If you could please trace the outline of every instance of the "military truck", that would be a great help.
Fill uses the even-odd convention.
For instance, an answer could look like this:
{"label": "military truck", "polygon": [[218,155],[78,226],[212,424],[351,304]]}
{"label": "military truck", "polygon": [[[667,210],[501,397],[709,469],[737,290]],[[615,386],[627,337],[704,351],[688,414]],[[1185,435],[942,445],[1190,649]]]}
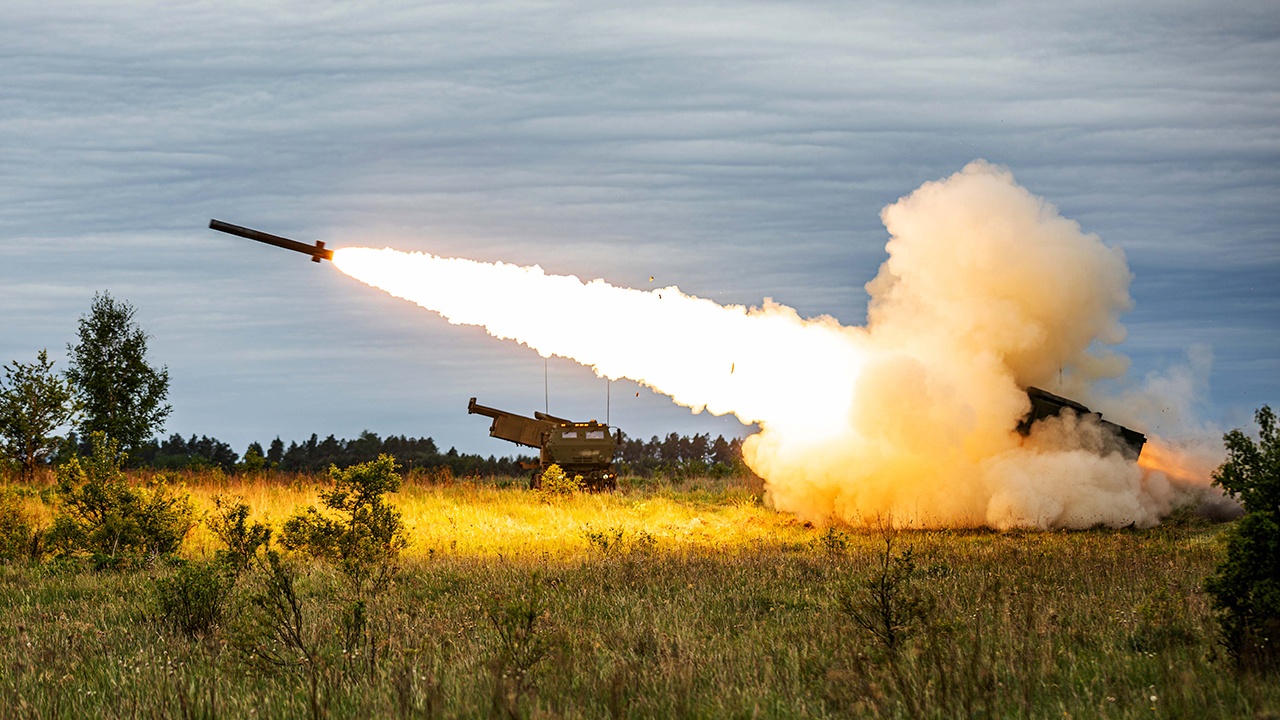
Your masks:
{"label": "military truck", "polygon": [[621,440],[621,431],[611,435],[609,426],[596,421],[576,422],[537,411],[532,418],[478,404],[473,396],[468,403],[468,413],[484,415],[493,419],[490,429],[490,436],[540,450],[539,462],[525,467],[533,471],[530,483],[531,490],[540,488],[542,475],[551,464],[557,465],[570,477],[581,476],[587,488],[593,490],[616,489],[616,476],[613,460]]}
{"label": "military truck", "polygon": [[1028,387],[1026,391],[1032,407],[1027,415],[1023,417],[1017,428],[1022,435],[1029,435],[1033,424],[1044,419],[1057,416],[1069,409],[1081,418],[1093,417],[1105,431],[1108,442],[1107,450],[1117,450],[1131,460],[1136,461],[1139,457],[1146,440],[1145,434],[1103,419],[1101,413],[1091,412],[1089,408],[1078,402],[1054,394],[1036,387]]}

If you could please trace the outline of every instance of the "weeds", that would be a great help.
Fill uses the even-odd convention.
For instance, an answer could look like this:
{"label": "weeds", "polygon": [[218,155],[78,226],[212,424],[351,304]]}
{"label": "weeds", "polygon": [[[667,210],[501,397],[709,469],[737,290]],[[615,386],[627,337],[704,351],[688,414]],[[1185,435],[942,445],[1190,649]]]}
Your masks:
{"label": "weeds", "polygon": [[546,658],[553,645],[546,628],[548,617],[537,575],[530,578],[525,588],[515,594],[495,597],[486,607],[486,616],[496,635],[497,646],[487,663],[492,681],[493,713],[511,718],[519,717],[522,700],[532,688],[531,674],[535,667]]}
{"label": "weeds", "polygon": [[1128,640],[1128,646],[1138,652],[1157,652],[1173,647],[1190,645],[1198,641],[1198,635],[1186,618],[1186,614],[1182,609],[1186,602],[1186,598],[1174,596],[1167,588],[1161,587],[1145,599],[1136,609],[1136,625]]}
{"label": "weeds", "polygon": [[623,555],[632,556],[641,556],[651,554],[657,548],[657,542],[653,535],[643,529],[629,532],[623,528],[613,527],[603,530],[594,530],[588,527],[582,533],[591,549],[603,556],[612,557]]}
{"label": "weeds", "polygon": [[[879,533],[838,526],[837,542],[782,515],[742,504],[739,487],[697,491],[652,488],[556,503],[529,502],[529,493],[460,481],[451,487],[409,485],[395,501],[415,542],[394,582],[358,596],[339,563],[257,546],[227,597],[222,616],[194,643],[181,632],[156,633],[146,619],[160,617],[149,576],[178,577],[178,565],[112,573],[52,572],[51,565],[0,564],[0,625],[12,629],[0,652],[0,716],[258,717],[680,717],[1063,717],[1269,717],[1280,713],[1280,688],[1261,675],[1225,672],[1214,656],[1214,620],[1207,596],[1193,589],[1221,558],[1224,527],[1203,524],[1117,533]],[[241,527],[287,518],[313,485],[306,477],[293,486],[260,480],[212,486],[191,475],[192,495],[234,528],[238,493],[254,499]],[[841,602],[878,613],[881,597],[924,599],[904,622],[875,624],[906,627],[893,656],[876,634],[854,621]],[[188,552],[217,560],[223,545],[202,528],[186,543]],[[33,527],[48,515],[34,495],[24,496]],[[315,503],[330,520],[339,514]]]}

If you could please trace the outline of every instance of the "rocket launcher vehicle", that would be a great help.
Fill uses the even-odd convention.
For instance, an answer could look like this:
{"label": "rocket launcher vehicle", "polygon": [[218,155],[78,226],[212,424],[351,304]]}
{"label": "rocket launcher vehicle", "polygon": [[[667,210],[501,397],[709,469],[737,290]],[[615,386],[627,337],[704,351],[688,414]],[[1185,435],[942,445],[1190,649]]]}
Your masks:
{"label": "rocket launcher vehicle", "polygon": [[613,462],[614,456],[622,440],[622,433],[611,434],[609,426],[596,421],[576,422],[537,411],[532,418],[478,404],[473,396],[468,403],[468,413],[486,416],[493,419],[490,429],[490,436],[540,450],[539,462],[527,468],[534,471],[530,484],[531,489],[540,489],[542,475],[550,465],[556,464],[570,476],[580,476],[589,490],[610,490],[616,488],[616,474]]}

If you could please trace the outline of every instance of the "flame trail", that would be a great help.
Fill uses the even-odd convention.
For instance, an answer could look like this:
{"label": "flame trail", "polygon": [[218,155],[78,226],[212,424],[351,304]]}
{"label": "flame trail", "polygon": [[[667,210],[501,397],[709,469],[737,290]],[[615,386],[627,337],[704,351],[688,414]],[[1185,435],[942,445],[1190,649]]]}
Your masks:
{"label": "flame trail", "polygon": [[[733,413],[745,423],[764,422],[799,430],[836,422],[850,401],[850,383],[861,361],[856,332],[826,318],[804,321],[790,308],[768,302],[760,309],[721,305],[682,293],[675,287],[646,291],[615,287],[597,279],[586,283],[573,276],[546,275],[541,268],[494,264],[385,249],[346,248],[336,252],[335,263],[342,271],[395,295],[437,312],[454,324],[482,325],[494,337],[517,340],[545,356],[560,355],[592,367],[601,377],[634,379],[697,411],[706,409],[715,414]],[[794,397],[822,398],[817,404],[796,405]],[[572,313],[548,312],[547,308],[572,308]]]}
{"label": "flame trail", "polygon": [[[364,248],[339,248],[332,259],[344,273],[443,315],[450,323],[482,326],[494,337],[516,340],[545,356],[561,355],[593,368],[600,377],[633,379],[697,411],[731,414],[762,429],[743,444],[746,462],[766,480],[774,507],[816,521],[891,522],[913,526],[1067,527],[1153,525],[1179,501],[1182,479],[1172,483],[1157,469],[1144,470],[1117,454],[1103,455],[1099,426],[1070,418],[1038,424],[1030,439],[1018,437],[1013,428],[1029,406],[1021,387],[1040,385],[1088,399],[1094,379],[1122,375],[1127,361],[1104,348],[1125,338],[1118,316],[1129,308],[1130,274],[1123,254],[1059,215],[1056,208],[1017,185],[1009,171],[977,160],[949,178],[926,184],[881,212],[889,233],[888,258],[867,288],[871,296],[866,327],[844,327],[828,316],[802,320],[793,309],[767,300],[758,308],[722,305],[669,288],[642,291],[545,273],[539,268]],[[572,318],[545,311],[557,307],[573,308]]]}

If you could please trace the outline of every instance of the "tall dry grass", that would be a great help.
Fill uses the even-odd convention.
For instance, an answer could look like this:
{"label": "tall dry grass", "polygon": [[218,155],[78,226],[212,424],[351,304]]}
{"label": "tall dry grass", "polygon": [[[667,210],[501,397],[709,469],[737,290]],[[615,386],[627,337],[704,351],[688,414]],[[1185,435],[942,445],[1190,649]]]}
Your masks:
{"label": "tall dry grass", "polygon": [[[234,623],[228,622],[192,641],[158,621],[151,596],[153,578],[172,572],[162,562],[143,572],[93,574],[61,566],[16,563],[0,567],[0,626],[8,629],[0,658],[0,717],[168,716],[623,717],[1267,717],[1280,713],[1280,685],[1267,678],[1233,674],[1215,649],[1215,628],[1200,582],[1221,559],[1221,527],[1190,522],[1151,530],[1060,533],[903,532],[894,539],[894,552],[911,547],[915,565],[909,587],[929,601],[900,650],[891,654],[846,612],[883,566],[884,536],[840,527],[811,528],[761,506],[755,489],[731,482],[635,487],[621,493],[549,498],[498,478],[447,484],[407,483],[396,499],[413,539],[396,584],[369,606],[370,641],[356,658],[339,646],[342,579],[318,562],[299,564],[299,616],[317,645],[314,672],[263,669],[237,651]],[[231,479],[190,476],[186,487],[205,508],[217,493],[244,496],[258,518],[278,523],[299,504],[314,502],[317,477]],[[196,558],[214,547],[203,530],[189,538],[184,553]]]}

